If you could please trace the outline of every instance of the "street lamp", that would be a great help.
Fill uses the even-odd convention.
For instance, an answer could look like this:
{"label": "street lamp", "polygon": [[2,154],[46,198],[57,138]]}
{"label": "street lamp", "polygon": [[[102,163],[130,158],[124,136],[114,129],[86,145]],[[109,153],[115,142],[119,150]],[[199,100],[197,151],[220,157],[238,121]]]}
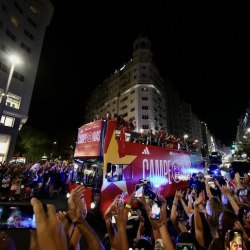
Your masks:
{"label": "street lamp", "polygon": [[187,151],[188,149],[188,148],[186,140],[189,136],[187,135],[189,134],[185,134],[183,135],[184,141],[184,146]]}
{"label": "street lamp", "polygon": [[21,62],[20,58],[14,55],[10,55],[9,57],[10,63],[11,61],[11,66],[9,74],[8,79],[5,90],[3,93],[1,93],[2,96],[0,106],[1,106],[0,111],[0,120],[1,118],[3,113],[4,107],[5,103],[6,105],[7,96],[9,89],[13,74],[14,73],[15,65],[20,64]]}

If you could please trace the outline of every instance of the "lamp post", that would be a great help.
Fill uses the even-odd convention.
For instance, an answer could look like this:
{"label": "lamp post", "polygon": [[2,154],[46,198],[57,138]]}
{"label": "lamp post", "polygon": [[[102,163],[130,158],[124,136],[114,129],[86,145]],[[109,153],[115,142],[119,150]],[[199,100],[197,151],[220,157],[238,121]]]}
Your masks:
{"label": "lamp post", "polygon": [[184,145],[186,150],[188,150],[188,146],[187,145],[186,139],[189,137],[188,134],[184,134],[183,139],[184,137]]}
{"label": "lamp post", "polygon": [[1,106],[0,111],[0,122],[3,114],[4,106],[6,104],[7,96],[9,89],[13,74],[14,73],[15,65],[20,63],[21,62],[20,58],[14,55],[10,55],[12,56],[9,56],[9,59],[11,63],[11,66],[7,82],[5,90],[3,93],[1,93],[2,96],[0,106]]}

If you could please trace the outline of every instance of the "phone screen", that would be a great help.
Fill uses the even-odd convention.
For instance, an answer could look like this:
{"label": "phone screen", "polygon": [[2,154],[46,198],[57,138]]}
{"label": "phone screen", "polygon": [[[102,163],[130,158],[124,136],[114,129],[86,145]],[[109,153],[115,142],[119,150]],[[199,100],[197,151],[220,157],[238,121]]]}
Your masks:
{"label": "phone screen", "polygon": [[241,189],[240,191],[239,189],[239,195],[243,196],[247,196],[247,191],[249,190],[245,189]]}
{"label": "phone screen", "polygon": [[157,221],[160,217],[160,206],[155,202],[154,202],[151,209],[151,219],[156,219]]}
{"label": "phone screen", "polygon": [[193,250],[194,249],[194,245],[191,243],[177,243],[176,246],[176,250]]}
{"label": "phone screen", "polygon": [[142,197],[143,187],[144,186],[142,186],[138,188],[135,193],[135,198],[139,198]]}
{"label": "phone screen", "polygon": [[19,204],[1,203],[0,206],[0,228],[4,228],[13,229],[17,228],[20,229],[34,229],[36,228],[35,217],[32,206],[28,204]]}
{"label": "phone screen", "polygon": [[116,224],[116,221],[114,215],[113,215],[111,219],[111,222],[114,224]]}
{"label": "phone screen", "polygon": [[216,187],[214,181],[209,181],[208,183],[210,187],[212,187],[214,190]]}

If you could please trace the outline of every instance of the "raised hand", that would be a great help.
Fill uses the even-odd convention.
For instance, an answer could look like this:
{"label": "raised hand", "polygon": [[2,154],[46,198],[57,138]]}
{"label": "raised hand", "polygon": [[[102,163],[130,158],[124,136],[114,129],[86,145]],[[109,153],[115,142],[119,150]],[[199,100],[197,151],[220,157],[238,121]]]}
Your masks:
{"label": "raised hand", "polygon": [[41,202],[35,198],[31,198],[31,204],[33,207],[34,212],[37,226],[35,231],[31,231],[31,241],[30,250],[43,250],[45,249],[56,250],[60,249],[61,250],[67,249],[67,241],[63,223],[57,218],[55,207],[52,205],[47,205],[47,216],[44,210]]}
{"label": "raised hand", "polygon": [[78,220],[85,220],[85,219],[87,215],[87,208],[86,203],[84,199],[84,195],[85,187],[80,185],[78,186],[72,190],[70,196],[68,200],[68,214],[71,220],[74,222]]}
{"label": "raised hand", "polygon": [[230,195],[230,188],[226,187],[228,186],[223,185],[222,188],[222,192],[226,195]]}
{"label": "raised hand", "polygon": [[62,222],[64,226],[65,232],[68,232],[69,228],[70,230],[71,223],[67,217],[67,213],[65,211],[61,212],[63,211],[59,211],[57,214],[57,218]]}
{"label": "raised hand", "polygon": [[[160,217],[159,222],[158,221],[159,226],[166,223],[167,219],[167,212],[166,214],[167,208],[167,203],[165,198],[161,195],[158,196],[162,204],[161,207]],[[184,193],[183,191],[182,196]]]}
{"label": "raised hand", "polygon": [[112,216],[113,215],[114,215],[117,203],[119,199],[119,196],[120,195],[116,196],[112,203],[110,205],[107,209],[104,214],[104,218],[105,220],[111,218]]}
{"label": "raised hand", "polygon": [[197,199],[197,194],[194,202],[194,205],[198,205],[202,203],[203,199],[203,195],[202,192],[200,192],[198,197]]}
{"label": "raised hand", "polygon": [[63,212],[59,211],[57,214],[58,219],[63,223],[65,231],[68,236],[69,243],[68,241],[69,250],[70,249],[78,249],[79,244],[81,237],[81,235],[79,229],[76,227],[74,225],[69,218],[67,213],[65,211]]}
{"label": "raised hand", "polygon": [[178,190],[177,189],[175,196],[179,201],[181,198],[183,198],[184,194],[184,191]]}

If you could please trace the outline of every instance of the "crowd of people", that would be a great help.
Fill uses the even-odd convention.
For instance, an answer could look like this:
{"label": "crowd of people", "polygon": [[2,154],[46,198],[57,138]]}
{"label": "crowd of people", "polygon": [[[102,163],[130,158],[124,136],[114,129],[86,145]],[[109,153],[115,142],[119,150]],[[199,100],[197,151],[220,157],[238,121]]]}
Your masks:
{"label": "crowd of people", "polygon": [[177,149],[193,151],[197,150],[197,141],[190,138],[186,138],[178,137],[167,132],[167,128],[161,123],[155,129],[154,133],[151,127],[144,130],[146,131],[141,133],[135,132],[136,125],[131,117],[128,121],[122,116],[115,113],[112,115],[109,111],[105,116],[101,118],[104,120],[112,120],[116,122],[118,131],[124,130],[125,133],[130,134],[128,140],[133,142],[165,147],[172,149]]}
{"label": "crowd of people", "polygon": [[[68,200],[68,211],[57,212],[53,205],[47,205],[46,213],[41,202],[35,198],[31,199],[36,221],[37,229],[31,232],[31,240],[30,249],[48,249],[52,250],[65,249],[80,249],[80,239],[84,238],[88,249],[118,249],[122,250],[135,249],[153,249],[158,250],[191,249],[195,250],[204,249],[214,250],[250,249],[250,180],[248,174],[241,178],[237,173],[229,180],[221,178],[207,179],[201,174],[193,175],[186,190],[177,190],[173,199],[165,199],[161,194],[157,193],[153,196],[148,196],[145,185],[151,185],[143,183],[143,189],[141,197],[135,197],[135,191],[125,200],[123,195],[118,195],[111,203],[103,215],[107,230],[107,242],[102,241],[86,219],[87,211],[84,195],[85,187],[81,185],[72,190]],[[155,211],[156,202],[160,207],[159,217],[152,216]],[[7,235],[0,235],[0,244],[7,239]],[[4,247],[0,249],[13,249],[13,241],[8,241],[11,248]],[[129,233],[133,227],[135,234]]]}
{"label": "crowd of people", "polygon": [[48,196],[50,197],[60,194],[58,193],[66,194],[68,183],[74,179],[74,168],[73,164],[63,161],[55,161],[51,162],[47,162],[43,163],[39,162],[28,164],[0,164],[0,200],[6,200],[10,201],[17,200],[30,200],[33,196],[40,197]]}

